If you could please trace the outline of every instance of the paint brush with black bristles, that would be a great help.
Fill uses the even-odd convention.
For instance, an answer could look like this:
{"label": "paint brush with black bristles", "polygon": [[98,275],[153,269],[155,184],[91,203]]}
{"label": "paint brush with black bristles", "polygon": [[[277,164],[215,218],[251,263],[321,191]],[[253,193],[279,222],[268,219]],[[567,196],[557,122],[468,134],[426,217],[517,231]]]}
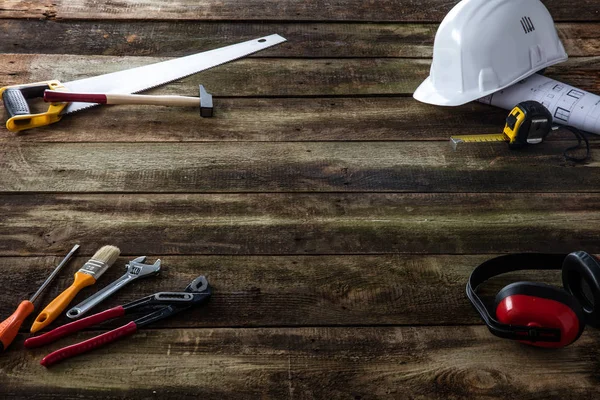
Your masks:
{"label": "paint brush with black bristles", "polygon": [[60,314],[70,303],[80,290],[95,283],[98,278],[114,263],[120,254],[120,249],[114,246],[107,245],[99,249],[83,266],[74,276],[74,281],[71,286],[64,291],[42,310],[35,320],[31,328],[31,332],[34,333],[44,328],[57,318]]}

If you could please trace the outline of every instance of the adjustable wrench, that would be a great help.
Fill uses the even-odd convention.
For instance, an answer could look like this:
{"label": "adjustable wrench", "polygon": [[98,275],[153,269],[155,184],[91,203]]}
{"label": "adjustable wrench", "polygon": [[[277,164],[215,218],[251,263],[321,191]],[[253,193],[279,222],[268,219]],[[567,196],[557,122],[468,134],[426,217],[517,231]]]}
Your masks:
{"label": "adjustable wrench", "polygon": [[129,262],[126,266],[126,273],[112,283],[88,298],[71,309],[67,312],[67,316],[72,319],[77,319],[84,315],[92,308],[129,283],[137,279],[158,274],[161,267],[161,259],[156,260],[154,264],[143,264],[147,256],[141,256]]}

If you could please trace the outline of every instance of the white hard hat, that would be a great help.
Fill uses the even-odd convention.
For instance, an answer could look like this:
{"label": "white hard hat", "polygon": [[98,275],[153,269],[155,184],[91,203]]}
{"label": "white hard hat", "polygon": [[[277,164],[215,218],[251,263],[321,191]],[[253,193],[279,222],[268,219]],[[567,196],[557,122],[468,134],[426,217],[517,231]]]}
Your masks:
{"label": "white hard hat", "polygon": [[565,61],[568,57],[558,36],[551,16],[545,6],[538,0],[461,0],[447,15],[442,22],[435,37],[433,61],[429,76],[419,87],[414,94],[414,98],[425,103],[448,106],[462,105],[507,87],[546,67]]}

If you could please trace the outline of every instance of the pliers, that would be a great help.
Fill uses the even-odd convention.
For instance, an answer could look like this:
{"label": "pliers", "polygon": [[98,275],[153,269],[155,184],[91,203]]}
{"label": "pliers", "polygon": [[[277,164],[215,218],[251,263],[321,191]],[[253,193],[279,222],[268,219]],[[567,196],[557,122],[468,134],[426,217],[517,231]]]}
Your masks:
{"label": "pliers", "polygon": [[146,308],[155,309],[154,311],[113,330],[76,344],[59,349],[49,354],[40,361],[41,365],[49,367],[63,360],[86,352],[117,340],[122,337],[133,334],[137,329],[190,308],[208,301],[212,293],[212,289],[204,276],[199,276],[190,283],[183,292],[159,292],[124,305],[118,306],[71,323],[66,324],[42,335],[27,339],[24,344],[27,348],[38,347],[55,341],[63,337],[96,324],[131,313],[137,313]]}

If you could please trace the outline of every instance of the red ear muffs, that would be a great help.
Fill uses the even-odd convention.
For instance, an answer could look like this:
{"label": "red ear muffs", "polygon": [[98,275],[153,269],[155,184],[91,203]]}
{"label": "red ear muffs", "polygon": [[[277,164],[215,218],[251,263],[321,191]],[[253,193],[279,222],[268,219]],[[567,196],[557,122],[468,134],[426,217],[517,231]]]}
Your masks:
{"label": "red ear muffs", "polygon": [[578,339],[585,327],[585,315],[581,306],[575,297],[563,290],[546,284],[527,282],[516,282],[503,288],[496,297],[496,318],[503,324],[535,327],[540,328],[555,328],[561,331],[561,342],[544,342],[522,341],[525,343],[536,346],[553,348],[564,347]]}
{"label": "red ear muffs", "polygon": [[596,258],[587,253],[582,251],[571,253],[566,257],[563,263],[562,275],[563,285],[566,291],[573,295],[582,306],[586,323],[596,328],[600,327],[600,264]]}

